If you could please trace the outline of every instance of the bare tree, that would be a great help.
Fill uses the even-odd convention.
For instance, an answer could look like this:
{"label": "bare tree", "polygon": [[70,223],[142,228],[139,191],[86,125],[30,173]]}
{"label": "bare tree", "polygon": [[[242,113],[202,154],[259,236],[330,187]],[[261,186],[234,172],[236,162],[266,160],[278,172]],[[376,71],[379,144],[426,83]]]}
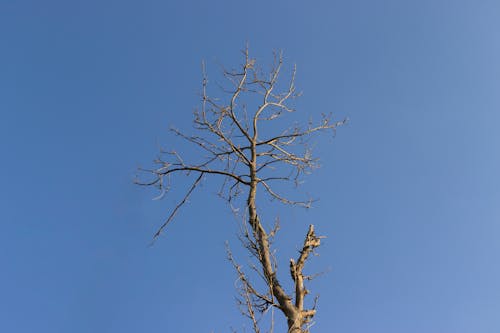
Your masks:
{"label": "bare tree", "polygon": [[[237,70],[222,69],[225,84],[219,85],[226,99],[215,98],[208,95],[208,78],[203,65],[202,107],[194,112],[194,124],[195,134],[189,134],[173,128],[173,133],[204,152],[204,157],[198,161],[187,161],[181,153],[176,151],[162,151],[153,169],[141,169],[150,179],[136,181],[140,185],[158,187],[161,197],[170,190],[170,180],[182,176],[191,177],[192,183],[182,199],[154,235],[153,242],[158,238],[190,196],[199,186],[205,177],[221,177],[221,188],[219,193],[236,213],[242,204],[243,229],[240,239],[256,262],[251,266],[265,282],[259,285],[250,279],[243,267],[237,263],[228,248],[228,256],[239,277],[240,303],[243,313],[250,318],[255,332],[261,332],[259,318],[270,309],[278,309],[286,318],[289,333],[308,332],[316,311],[316,301],[308,308],[304,301],[309,292],[303,283],[313,277],[304,274],[304,266],[311,254],[320,244],[321,237],[316,235],[314,226],[310,225],[297,258],[290,260],[290,274],[295,290],[287,292],[278,279],[277,273],[278,269],[271,242],[279,228],[278,223],[271,228],[262,222],[257,205],[257,192],[261,192],[270,199],[287,205],[309,207],[312,200],[298,201],[278,192],[277,185],[281,188],[283,183],[298,187],[301,176],[317,167],[317,159],[313,158],[308,142],[313,135],[328,130],[335,132],[336,127],[344,122],[334,122],[330,115],[324,115],[318,123],[309,122],[280,128],[283,116],[294,111],[290,103],[298,94],[295,87],[295,66],[285,85],[278,82],[282,69],[282,53],[275,53],[273,64],[269,71],[264,71],[249,55],[248,48],[243,51],[244,62]],[[269,331],[274,330],[272,319]]]}

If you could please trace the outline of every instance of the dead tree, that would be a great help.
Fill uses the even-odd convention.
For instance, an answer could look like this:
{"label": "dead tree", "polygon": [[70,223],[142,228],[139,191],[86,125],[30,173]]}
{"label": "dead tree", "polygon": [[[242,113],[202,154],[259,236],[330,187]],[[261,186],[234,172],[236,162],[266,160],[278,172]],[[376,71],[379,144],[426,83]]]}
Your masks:
{"label": "dead tree", "polygon": [[154,235],[153,242],[157,239],[206,176],[221,177],[220,195],[236,210],[238,204],[244,205],[244,226],[241,239],[256,261],[256,269],[265,283],[263,288],[258,288],[228,251],[229,257],[236,270],[240,281],[240,302],[243,307],[243,313],[251,319],[254,332],[260,332],[259,317],[269,309],[278,309],[285,316],[290,333],[309,332],[309,327],[316,312],[315,305],[307,308],[304,301],[309,292],[303,282],[312,278],[304,274],[304,266],[309,257],[320,244],[320,238],[315,233],[314,226],[310,225],[297,259],[290,259],[290,273],[295,290],[287,292],[278,279],[276,262],[271,248],[272,240],[278,228],[268,228],[261,220],[257,203],[258,191],[283,204],[309,207],[312,200],[296,201],[276,190],[276,183],[281,182],[298,185],[301,176],[317,167],[317,161],[312,155],[308,145],[309,139],[317,133],[330,130],[334,132],[343,122],[334,122],[330,115],[324,115],[318,123],[309,122],[280,128],[285,115],[295,111],[289,103],[299,95],[295,87],[295,66],[284,87],[278,82],[282,69],[282,53],[275,53],[270,71],[264,71],[249,55],[248,49],[243,51],[244,63],[236,70],[222,69],[225,85],[219,86],[226,97],[222,99],[211,97],[208,92],[208,78],[203,65],[202,107],[194,112],[194,135],[172,128],[173,133],[205,153],[200,161],[189,161],[178,151],[163,151],[152,169],[140,169],[149,179],[136,181],[140,185],[158,187],[161,197],[170,190],[170,181],[176,177],[185,176],[192,179],[192,183],[182,199]]}

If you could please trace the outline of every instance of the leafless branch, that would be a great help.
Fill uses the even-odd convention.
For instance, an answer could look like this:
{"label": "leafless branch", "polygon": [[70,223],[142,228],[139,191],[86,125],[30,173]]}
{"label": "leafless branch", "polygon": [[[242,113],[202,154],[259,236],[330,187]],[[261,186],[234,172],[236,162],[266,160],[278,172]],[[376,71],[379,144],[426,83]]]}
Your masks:
{"label": "leafless branch", "polygon": [[203,173],[200,173],[180,203],[178,203],[171,213],[167,219],[160,227],[154,235],[152,241],[150,245],[154,245],[153,244],[160,235],[165,227],[172,221],[180,207],[184,205],[188,199],[191,194],[197,186],[201,180],[203,176]]}

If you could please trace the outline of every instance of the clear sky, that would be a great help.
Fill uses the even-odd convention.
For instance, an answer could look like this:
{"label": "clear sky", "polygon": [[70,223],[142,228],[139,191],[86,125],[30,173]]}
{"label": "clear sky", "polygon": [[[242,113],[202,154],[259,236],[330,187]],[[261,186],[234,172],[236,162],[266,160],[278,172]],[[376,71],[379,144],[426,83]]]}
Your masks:
{"label": "clear sky", "polygon": [[322,112],[334,112],[339,119],[349,117],[350,123],[339,130],[335,139],[319,140],[316,151],[324,166],[307,179],[303,190],[321,199],[307,212],[275,206],[269,214],[280,216],[283,229],[279,252],[284,271],[289,257],[295,254],[309,223],[315,223],[318,233],[328,236],[309,269],[328,272],[309,286],[313,294],[321,294],[314,332],[387,333],[500,333],[500,72],[500,3],[496,1],[432,0],[252,1],[133,1],[129,0],[45,1],[3,0],[0,4],[0,147],[1,151],[0,194],[0,331],[21,333],[42,332],[228,332],[248,324],[235,308],[234,273],[225,258],[224,241],[229,240],[235,249],[237,224],[208,183],[191,201],[152,249],[147,246],[154,232],[166,216],[176,196],[159,201],[150,200],[157,194],[132,185],[137,166],[150,166],[160,145],[173,143],[166,130],[172,125],[189,130],[192,110],[199,105],[200,60],[207,60],[209,75],[216,76],[220,64],[234,66],[240,63],[240,51],[248,40],[252,54],[262,63],[270,62],[272,49],[284,49],[286,65],[298,64],[297,87],[305,93],[296,106],[305,117],[318,118]]}

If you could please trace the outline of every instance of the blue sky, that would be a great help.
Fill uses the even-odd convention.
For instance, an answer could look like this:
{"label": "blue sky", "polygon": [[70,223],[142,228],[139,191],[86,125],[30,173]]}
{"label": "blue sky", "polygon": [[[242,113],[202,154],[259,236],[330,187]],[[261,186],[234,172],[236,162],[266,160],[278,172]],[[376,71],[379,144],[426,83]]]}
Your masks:
{"label": "blue sky", "polygon": [[296,105],[305,118],[319,118],[322,112],[334,112],[339,119],[349,117],[350,121],[334,138],[319,139],[315,152],[324,166],[307,179],[302,192],[321,198],[310,211],[274,206],[267,214],[281,218],[283,229],[278,246],[282,268],[295,253],[310,222],[315,224],[318,232],[328,236],[309,270],[328,272],[309,286],[313,294],[321,294],[314,332],[483,333],[500,331],[500,152],[500,33],[500,4],[496,1],[250,1],[39,1],[2,1],[0,7],[0,147],[2,154],[0,205],[3,214],[0,235],[0,330],[6,332],[225,332],[248,325],[234,306],[234,273],[225,258],[224,240],[236,247],[237,223],[207,183],[152,249],[147,246],[156,228],[163,220],[177,197],[153,201],[155,193],[132,185],[137,166],[149,166],[159,147],[179,144],[166,133],[170,125],[189,130],[192,110],[199,105],[200,60],[206,60],[210,76],[217,76],[219,63],[232,67],[240,63],[240,51],[248,40],[252,54],[263,63],[270,62],[272,49],[283,49],[288,67],[298,64],[297,86],[305,93]]}

